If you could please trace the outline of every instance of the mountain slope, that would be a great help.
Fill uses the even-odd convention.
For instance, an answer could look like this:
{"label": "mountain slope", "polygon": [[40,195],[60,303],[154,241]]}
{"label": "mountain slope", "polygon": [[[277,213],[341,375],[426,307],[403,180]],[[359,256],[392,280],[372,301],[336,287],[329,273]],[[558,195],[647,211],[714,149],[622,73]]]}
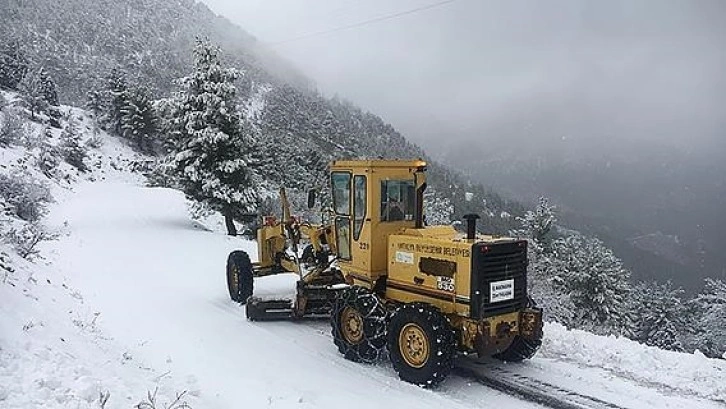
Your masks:
{"label": "mountain slope", "polygon": [[[134,84],[150,87],[156,99],[167,97],[176,89],[173,80],[186,75],[191,69],[191,52],[196,36],[206,37],[223,48],[226,63],[243,71],[245,75],[238,84],[241,109],[248,111],[260,132],[260,149],[269,158],[277,152],[284,157],[291,157],[286,153],[315,152],[324,162],[336,158],[359,157],[428,157],[425,153],[377,116],[344,101],[324,98],[295,69],[260,46],[254,38],[222,17],[218,17],[202,4],[189,0],[135,0],[130,2],[65,0],[6,0],[0,10],[7,23],[0,26],[0,38],[19,42],[33,64],[44,66],[58,84],[61,100],[80,106],[85,103],[87,91],[101,88],[112,68],[121,69]],[[503,213],[519,216],[524,209],[516,203],[505,199],[428,158],[430,165],[431,200],[438,199],[440,209],[454,209],[438,219],[457,220],[465,213],[475,211],[484,216],[480,227],[490,232],[504,234],[517,224],[513,217],[499,217]],[[320,177],[309,169],[287,169],[288,163],[274,163],[275,171],[266,174],[280,174],[272,183],[298,186]],[[472,201],[466,201],[466,192],[473,193]],[[250,101],[258,99],[260,103],[252,107]]]}

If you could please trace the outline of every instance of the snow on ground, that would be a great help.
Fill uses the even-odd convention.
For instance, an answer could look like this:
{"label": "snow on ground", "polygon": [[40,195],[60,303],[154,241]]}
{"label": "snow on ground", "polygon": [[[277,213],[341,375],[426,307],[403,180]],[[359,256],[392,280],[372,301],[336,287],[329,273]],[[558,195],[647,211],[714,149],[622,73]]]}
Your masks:
{"label": "snow on ground", "polygon": [[101,393],[110,393],[107,408],[131,407],[144,399],[147,391],[159,387],[159,396],[165,398],[185,389],[194,391],[194,384],[174,385],[161,370],[155,370],[133,355],[132,350],[114,341],[98,327],[99,312],[87,304],[82,296],[55,267],[49,264],[31,264],[21,258],[12,258],[11,270],[0,282],[0,401],[0,408],[99,408]]}
{"label": "snow on ground", "polygon": [[553,360],[575,363],[583,367],[602,369],[616,376],[672,394],[691,395],[726,403],[726,360],[710,359],[699,353],[690,354],[674,352],[643,345],[625,338],[598,336],[584,331],[568,330],[559,324],[548,324],[545,328],[546,337],[539,356]]}

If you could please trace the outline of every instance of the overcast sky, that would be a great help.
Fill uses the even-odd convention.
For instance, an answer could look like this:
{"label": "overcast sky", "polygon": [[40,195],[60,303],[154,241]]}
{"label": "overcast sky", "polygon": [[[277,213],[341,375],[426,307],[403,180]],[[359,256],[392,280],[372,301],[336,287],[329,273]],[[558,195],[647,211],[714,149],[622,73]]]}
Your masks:
{"label": "overcast sky", "polygon": [[329,97],[336,94],[380,115],[414,141],[430,147],[456,140],[522,140],[535,134],[543,140],[566,138],[588,140],[635,139],[681,147],[710,145],[726,135],[726,1],[686,1],[670,0],[638,1],[504,1],[458,0],[420,11],[327,34],[314,34],[438,3],[431,0],[204,0],[213,10],[236,23],[290,61],[316,82],[320,90]]}

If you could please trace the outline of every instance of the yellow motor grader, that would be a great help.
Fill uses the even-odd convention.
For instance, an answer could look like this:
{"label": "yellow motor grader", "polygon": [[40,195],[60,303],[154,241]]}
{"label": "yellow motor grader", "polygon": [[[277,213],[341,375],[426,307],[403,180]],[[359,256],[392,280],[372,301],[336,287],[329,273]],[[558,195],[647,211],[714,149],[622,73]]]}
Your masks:
{"label": "yellow motor grader", "polygon": [[[267,216],[257,234],[259,262],[252,263],[246,253],[236,250],[229,255],[226,274],[232,300],[245,304],[248,319],[255,320],[330,315],[334,343],[346,359],[372,364],[387,354],[401,379],[425,387],[433,387],[445,379],[452,369],[455,356],[461,353],[477,353],[481,357],[493,357],[507,361],[519,361],[532,357],[542,343],[542,312],[527,295],[527,241],[510,238],[476,234],[476,215],[467,215],[467,233],[459,233],[451,226],[425,226],[423,199],[426,186],[426,163],[421,160],[340,160],[330,164],[332,204],[325,224],[312,226],[291,216],[285,195],[282,190],[283,213],[281,221]],[[253,288],[255,277],[292,272],[300,274],[294,299],[255,298]],[[311,243],[298,259],[297,248],[302,237]],[[309,208],[315,204],[315,195],[312,191],[308,198]]]}

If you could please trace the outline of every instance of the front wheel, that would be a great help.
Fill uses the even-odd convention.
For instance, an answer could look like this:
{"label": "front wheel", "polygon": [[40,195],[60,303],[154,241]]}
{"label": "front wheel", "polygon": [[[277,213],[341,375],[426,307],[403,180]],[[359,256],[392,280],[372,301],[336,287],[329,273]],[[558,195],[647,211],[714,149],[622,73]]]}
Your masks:
{"label": "front wheel", "polygon": [[390,321],[388,337],[388,345],[389,355],[394,368],[402,380],[427,388],[434,387],[443,381],[452,370],[456,347],[455,334],[448,321],[438,310],[427,304],[414,303],[404,305],[395,311]]}
{"label": "front wheel", "polygon": [[241,250],[237,250],[230,253],[227,260],[226,273],[228,288],[230,297],[233,301],[245,304],[247,300],[253,293],[253,266],[247,253]]}

